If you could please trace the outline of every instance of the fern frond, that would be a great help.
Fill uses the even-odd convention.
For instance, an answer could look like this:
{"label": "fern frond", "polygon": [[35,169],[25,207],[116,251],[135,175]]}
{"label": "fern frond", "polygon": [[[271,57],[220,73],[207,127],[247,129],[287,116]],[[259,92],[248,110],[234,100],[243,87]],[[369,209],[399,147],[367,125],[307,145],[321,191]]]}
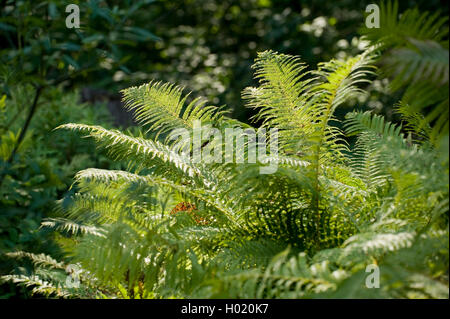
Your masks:
{"label": "fern frond", "polygon": [[[233,208],[224,200],[224,196],[217,195],[217,189],[211,185],[209,190],[204,184],[203,187],[199,187],[194,184],[185,183],[185,185],[180,184],[159,176],[151,174],[143,176],[123,171],[106,170],[91,168],[78,172],[75,178],[78,182],[85,181],[96,181],[104,183],[115,181],[138,182],[147,185],[155,185],[168,188],[190,196],[204,202],[222,213],[230,222],[235,223],[236,218]],[[109,204],[107,203],[105,207],[104,204],[99,204],[106,208]],[[128,201],[125,195],[124,202]],[[89,193],[89,188],[84,190]]]}
{"label": "fern frond", "polygon": [[448,27],[444,26],[448,22],[448,17],[444,16],[438,11],[433,13],[420,11],[418,8],[410,9],[399,15],[398,6],[398,1],[382,1],[380,4],[380,28],[363,28],[361,31],[371,42],[378,45],[380,49],[395,46],[402,46],[411,38],[424,41],[431,40],[438,42],[445,41],[448,34]]}
{"label": "fern frond", "polygon": [[411,106],[403,102],[399,102],[395,107],[396,113],[400,114],[404,123],[404,128],[408,129],[417,135],[417,137],[423,140],[428,140],[431,135],[431,127],[427,122],[424,116],[419,112],[413,110]]}
{"label": "fern frond", "polygon": [[69,291],[63,288],[56,285],[50,281],[43,280],[39,276],[33,275],[29,276],[23,275],[3,275],[0,279],[5,282],[11,282],[19,285],[23,285],[27,287],[32,287],[31,292],[34,296],[35,294],[42,295],[48,297],[55,296],[61,298],[65,298],[72,297],[76,296],[73,291]]}
{"label": "fern frond", "polygon": [[[258,298],[304,298],[317,293],[335,289],[338,282],[346,277],[345,271],[331,271],[327,263],[316,264],[310,265],[305,254],[301,253],[293,256],[289,254],[288,248],[273,258],[265,270],[261,270],[257,269],[248,271],[241,271],[220,277],[221,285],[220,287],[228,292],[227,295],[233,298],[249,298],[250,296]],[[213,290],[212,298],[220,297],[220,294],[215,295]]]}
{"label": "fern frond", "polygon": [[65,269],[65,265],[62,263],[57,261],[50,256],[45,254],[35,254],[22,251],[17,251],[19,252],[11,252],[4,254],[8,257],[17,259],[28,258],[34,265],[38,266],[42,266],[51,267],[57,269]]}
{"label": "fern frond", "polygon": [[99,126],[92,126],[80,124],[70,124],[60,125],[57,129],[67,129],[89,133],[88,137],[93,137],[98,143],[109,151],[110,156],[117,160],[122,159],[134,159],[138,163],[146,164],[150,167],[162,168],[163,167],[167,168],[169,162],[174,168],[178,169],[180,174],[187,173],[190,177],[200,173],[199,170],[188,164],[187,159],[171,149],[170,147],[159,142],[131,136],[125,134],[117,130],[107,130]]}
{"label": "fern frond", "polygon": [[439,86],[448,84],[449,76],[449,51],[436,42],[428,41],[420,41],[412,39],[410,40],[412,48],[401,48],[393,50],[383,61],[386,66],[387,75],[394,77],[391,86],[392,90],[396,90],[408,83],[412,85],[420,81],[424,81],[434,83]]}
{"label": "fern frond", "polygon": [[384,117],[367,111],[365,112],[351,112],[346,115],[346,121],[344,124],[345,129],[348,136],[356,135],[363,132],[371,132],[375,134],[380,138],[386,141],[392,141],[397,142],[400,144],[405,144],[401,126],[385,121]]}
{"label": "fern frond", "polygon": [[148,127],[148,131],[155,131],[158,135],[169,132],[175,129],[183,128],[188,129],[193,128],[194,121],[197,120],[207,123],[216,122],[221,118],[224,112],[219,110],[213,106],[206,106],[207,101],[201,98],[196,98],[186,106],[186,101],[188,95],[182,97],[182,88],[169,83],[155,82],[151,82],[137,87],[132,87],[122,90],[123,98],[126,110],[134,111],[135,120],[144,127]]}
{"label": "fern frond", "polygon": [[60,232],[64,232],[75,235],[86,234],[90,234],[98,236],[104,236],[103,232],[97,227],[88,225],[84,225],[75,222],[69,219],[61,218],[45,218],[41,224],[41,227],[46,227]]}
{"label": "fern frond", "polygon": [[384,52],[381,59],[382,70],[385,75],[392,78],[391,89],[395,91],[407,88],[401,101],[406,105],[410,105],[412,113],[420,112],[425,115],[424,125],[431,125],[430,140],[436,146],[440,139],[448,133],[448,123],[449,93],[448,89],[449,69],[448,34],[448,17],[442,15],[439,11],[434,13],[422,12],[417,9],[409,9],[398,18],[398,1],[386,3],[382,1],[380,12],[380,28],[363,29],[363,33],[365,33],[371,42]]}

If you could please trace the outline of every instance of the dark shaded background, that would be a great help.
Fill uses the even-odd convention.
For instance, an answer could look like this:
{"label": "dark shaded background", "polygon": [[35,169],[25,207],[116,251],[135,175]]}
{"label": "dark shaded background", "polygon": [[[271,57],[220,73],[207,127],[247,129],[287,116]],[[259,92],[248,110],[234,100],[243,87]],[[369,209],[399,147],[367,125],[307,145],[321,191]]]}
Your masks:
{"label": "dark shaded background", "polygon": [[[149,5],[148,9],[139,13],[133,22],[147,29],[162,40],[139,43],[128,53],[130,57],[125,65],[131,72],[116,71],[110,78],[92,74],[92,78],[89,82],[95,83],[95,87],[117,90],[152,80],[164,80],[180,84],[196,94],[205,96],[216,105],[225,104],[231,108],[234,116],[246,122],[251,115],[250,110],[244,108],[240,98],[242,89],[250,85],[255,85],[252,75],[251,66],[258,51],[269,49],[292,55],[300,55],[304,61],[314,68],[318,62],[327,61],[332,58],[340,58],[358,53],[359,28],[363,25],[366,6],[375,1],[362,1],[348,0],[332,1],[250,0],[240,1],[232,0],[188,0],[184,1],[158,1]],[[399,11],[416,6],[421,10],[433,12],[440,10],[448,15],[448,5],[446,1],[432,0],[428,1],[399,1]],[[367,106],[381,111],[383,99],[383,83],[377,83],[374,90],[380,94]],[[389,108],[394,101],[387,100],[385,107]]]}

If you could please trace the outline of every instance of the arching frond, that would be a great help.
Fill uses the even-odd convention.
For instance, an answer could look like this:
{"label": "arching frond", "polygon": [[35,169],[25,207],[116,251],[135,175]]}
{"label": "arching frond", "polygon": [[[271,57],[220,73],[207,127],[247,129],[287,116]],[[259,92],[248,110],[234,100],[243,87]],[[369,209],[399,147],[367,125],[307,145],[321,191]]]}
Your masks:
{"label": "arching frond", "polygon": [[439,42],[444,41],[448,33],[448,27],[444,27],[449,18],[444,16],[439,12],[430,13],[421,11],[417,8],[407,10],[400,15],[399,14],[397,1],[382,1],[380,4],[380,28],[364,28],[360,31],[373,43],[381,44],[381,49],[394,46],[402,46],[411,38],[419,40],[431,40]]}
{"label": "arching frond", "polygon": [[123,98],[125,104],[125,108],[134,112],[134,116],[137,122],[143,126],[148,128],[149,131],[154,131],[158,134],[166,133],[172,130],[182,128],[188,129],[193,128],[194,121],[197,120],[207,123],[218,121],[224,113],[215,107],[206,105],[207,101],[201,98],[197,98],[188,104],[186,102],[188,95],[182,96],[182,88],[169,83],[155,82],[151,82],[137,87],[132,87],[122,90]]}
{"label": "arching frond", "polygon": [[64,124],[56,129],[64,128],[89,133],[88,137],[93,137],[99,145],[107,149],[110,155],[115,159],[130,159],[134,160],[139,164],[144,163],[151,167],[163,167],[168,168],[167,163],[171,163],[173,168],[180,170],[180,174],[186,173],[191,176],[201,173],[195,168],[188,164],[187,160],[178,153],[174,151],[168,146],[156,141],[149,140],[142,138],[129,136],[117,130],[107,130],[98,126],[92,126],[80,124]]}
{"label": "arching frond", "polygon": [[364,28],[363,32],[371,42],[383,52],[380,60],[382,73],[392,79],[390,86],[393,91],[405,90],[402,100],[404,106],[408,105],[411,109],[410,113],[422,113],[424,117],[423,126],[430,126],[429,139],[435,146],[448,132],[449,110],[449,94],[448,85],[449,77],[448,24],[448,17],[444,16],[439,12],[432,13],[428,12],[421,12],[418,8],[408,10],[399,15],[397,1],[393,2],[381,2],[380,11],[380,28]]}
{"label": "arching frond", "polygon": [[45,266],[54,268],[59,269],[64,269],[65,267],[62,263],[57,261],[50,256],[43,254],[36,254],[20,251],[16,252],[5,253],[7,257],[18,259],[27,258],[34,264],[38,266]]}

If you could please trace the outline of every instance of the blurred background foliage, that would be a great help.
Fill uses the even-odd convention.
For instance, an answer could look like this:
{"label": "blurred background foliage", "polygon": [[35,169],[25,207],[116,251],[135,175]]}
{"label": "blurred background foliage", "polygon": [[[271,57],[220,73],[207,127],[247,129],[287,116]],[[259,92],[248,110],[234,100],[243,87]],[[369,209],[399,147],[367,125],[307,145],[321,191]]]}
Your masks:
{"label": "blurred background foliage", "polygon": [[[66,29],[65,24],[67,1],[14,1],[4,0],[0,23],[0,41],[8,45],[2,50],[2,60],[20,67],[19,70],[36,82],[43,81],[35,78],[39,74],[52,84],[61,82],[66,86],[81,85],[113,92],[154,79],[169,81],[183,85],[190,91],[195,91],[208,98],[216,105],[226,104],[238,119],[246,121],[249,115],[239,99],[242,89],[254,83],[249,71],[257,53],[267,49],[300,56],[313,69],[318,62],[356,54],[362,47],[359,32],[364,20],[366,6],[374,1],[341,0],[337,2],[316,0],[297,1],[287,0],[187,0],[171,1],[167,0],[115,1],[70,1],[79,5],[81,29]],[[448,14],[448,6],[445,1],[435,0],[400,0],[400,12],[416,6],[422,11],[442,11],[443,16]],[[376,81],[372,89],[378,93],[367,103],[368,107],[381,111],[387,88],[387,82]]]}
{"label": "blurred background foliage", "polygon": [[[87,165],[105,167],[112,167],[106,157],[98,154],[93,146],[68,134],[61,134],[52,130],[69,119],[76,119],[93,124],[101,123],[110,127],[110,115],[104,105],[91,106],[86,104],[80,104],[78,91],[65,92],[58,88],[48,89],[42,96],[38,110],[13,161],[9,164],[7,161],[17,140],[25,115],[23,108],[33,94],[33,89],[30,85],[26,86],[17,85],[12,88],[9,96],[3,99],[2,118],[0,125],[0,169],[2,173],[0,192],[0,273],[8,273],[13,269],[18,269],[18,265],[10,259],[4,258],[4,252],[25,249],[36,253],[47,252],[56,256],[60,256],[60,249],[51,239],[50,233],[39,228],[42,218],[50,215],[57,199],[74,192],[69,189],[75,173]],[[4,285],[0,292],[0,297],[16,296],[18,288]],[[11,123],[7,128],[3,123]]]}
{"label": "blurred background foliage", "polygon": [[[268,49],[288,54],[299,55],[314,70],[318,62],[355,55],[363,48],[360,30],[364,22],[366,6],[374,1],[347,0],[333,1],[311,0],[182,0],[62,1],[0,0],[0,203],[0,254],[13,250],[47,253],[59,257],[60,252],[49,235],[39,228],[41,218],[50,215],[54,201],[71,191],[70,187],[75,171],[88,167],[113,168],[112,163],[82,140],[61,132],[56,133],[51,130],[62,123],[73,122],[101,125],[105,127],[131,124],[130,117],[121,110],[119,90],[155,79],[173,82],[206,97],[215,105],[227,105],[235,118],[248,123],[252,111],[243,107],[241,92],[244,87],[255,85],[250,67],[258,52]],[[365,98],[356,104],[359,109],[370,109],[387,116],[387,120],[394,120],[393,109],[402,92],[389,92],[389,80],[381,78],[372,83]],[[420,11],[440,12],[448,16],[447,1],[431,0],[406,0],[399,3],[399,12],[417,6]],[[70,3],[79,4],[81,28],[69,30],[65,24],[67,14],[64,9]],[[17,291],[18,287],[1,285],[0,297],[27,296],[27,291]],[[0,256],[0,274],[8,273],[18,266]]]}
{"label": "blurred background foliage", "polygon": [[[249,120],[251,110],[243,108],[240,98],[241,90],[250,85],[255,85],[249,70],[258,52],[268,49],[288,54],[299,55],[313,70],[317,63],[335,58],[343,58],[358,53],[362,47],[359,31],[364,21],[366,6],[374,1],[357,1],[353,0],[329,1],[306,0],[301,1],[281,0],[248,0],[244,1],[228,0],[191,0],[187,1],[157,1],[150,6],[150,11],[140,13],[149,16],[145,21],[151,21],[148,29],[162,40],[137,43],[136,55],[127,60],[127,69],[135,71],[128,75],[119,69],[112,78],[115,82],[113,87],[122,88],[154,79],[170,81],[184,85],[188,90],[198,92],[216,105],[226,104],[233,112],[233,116],[243,121]],[[393,103],[386,95],[387,82],[376,81],[371,90],[377,92],[366,105],[381,112],[384,104]],[[400,1],[400,12],[417,5],[422,10],[434,11],[442,10],[444,15],[448,13],[448,7],[444,1],[422,1]],[[387,110],[389,116],[393,113]]]}

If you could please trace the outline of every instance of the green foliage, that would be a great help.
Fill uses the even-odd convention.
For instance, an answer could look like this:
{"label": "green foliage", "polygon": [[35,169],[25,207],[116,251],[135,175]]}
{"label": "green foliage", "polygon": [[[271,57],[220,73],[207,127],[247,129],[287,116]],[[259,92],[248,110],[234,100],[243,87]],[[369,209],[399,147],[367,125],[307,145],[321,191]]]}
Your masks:
{"label": "green foliage", "polygon": [[[0,38],[11,46],[0,51],[2,86],[0,94],[0,264],[1,298],[20,294],[65,298],[448,298],[448,22],[442,13],[424,13],[423,7],[436,8],[436,1],[428,0],[419,8],[397,15],[406,2],[381,4],[381,28],[363,31],[375,47],[358,56],[362,44],[353,25],[362,22],[365,2],[349,0],[317,4],[313,1],[237,1],[233,0],[139,1],[80,1],[82,29],[65,29],[65,3],[58,1],[5,1],[0,16]],[[183,95],[183,88],[163,81],[169,80],[207,96],[216,105],[228,100],[233,116],[248,121],[237,104],[241,88],[251,85],[241,93],[255,127],[279,129],[279,152],[253,164],[236,162],[216,163],[190,161],[185,157],[199,151],[193,143],[171,138],[178,128],[193,133],[197,121],[217,129],[223,137],[225,128],[252,128],[204,99]],[[140,128],[126,132],[103,125],[107,114],[78,104],[76,93],[67,93],[55,88],[57,83],[74,84],[80,79],[85,83],[116,89],[124,84],[135,85],[151,78],[163,79],[122,90],[125,109],[133,113]],[[96,155],[92,146],[59,129],[78,131],[94,140],[116,164]],[[366,287],[367,265],[378,265],[381,277],[379,290]],[[385,85],[402,97],[393,110],[402,117],[401,125],[389,121],[395,94],[382,96]],[[223,142],[208,137],[199,150],[223,149]],[[381,74],[391,79],[374,80],[375,51],[379,53]],[[376,112],[347,111],[358,101]],[[260,174],[260,169],[272,163],[279,166],[273,174]],[[249,65],[255,56],[253,82],[247,74]],[[78,288],[69,284],[74,277],[81,280]],[[154,33],[164,38],[162,42],[148,30],[148,20]],[[288,55],[294,51],[303,57]]]}
{"label": "green foliage", "polygon": [[[59,0],[45,1],[31,1],[27,0],[15,1],[8,1],[3,2],[0,20],[1,40],[10,45],[0,51],[1,61],[15,67],[11,70],[20,75],[22,82],[33,83],[40,86],[55,85],[70,80],[75,80],[79,77],[90,80],[89,73],[96,72],[110,72],[120,68],[129,71],[122,65],[131,57],[126,53],[126,49],[134,46],[134,42],[145,42],[159,39],[147,30],[130,24],[137,11],[149,5],[154,0],[128,1],[122,1],[120,6],[116,3],[109,4],[105,1],[74,1],[70,3],[78,5],[79,9],[80,28],[66,28],[66,19],[70,13],[65,11],[69,3]],[[114,75],[110,73],[109,79]]]}
{"label": "green foliage", "polygon": [[135,111],[135,121],[144,126],[148,126],[149,131],[157,130],[159,134],[167,133],[177,128],[193,128],[195,120],[202,120],[204,123],[217,121],[221,113],[216,111],[214,106],[206,106],[206,101],[199,98],[193,100],[187,106],[185,103],[188,95],[182,97],[182,89],[167,83],[162,84],[158,82],[146,84],[140,87],[129,88],[123,91],[126,110]]}
{"label": "green foliage", "polygon": [[[54,206],[54,201],[68,192],[75,173],[87,164],[106,168],[110,166],[110,162],[106,157],[95,154],[95,147],[68,134],[58,134],[53,131],[54,127],[69,119],[91,123],[109,123],[109,113],[99,105],[95,107],[78,103],[78,92],[67,93],[58,88],[45,91],[39,104],[43,106],[37,114],[16,154],[15,160],[11,163],[7,161],[14,147],[21,129],[20,125],[25,115],[22,109],[34,91],[32,87],[24,85],[11,87],[11,96],[3,95],[2,104],[2,120],[0,124],[0,169],[3,173],[0,193],[0,272],[3,276],[15,268],[20,272],[17,267],[21,264],[6,257],[5,253],[17,250],[24,250],[34,253],[46,253],[61,257],[63,252],[52,240],[53,235],[47,229],[39,229],[42,218],[50,216]],[[1,297],[14,294],[9,286],[1,285]],[[28,266],[22,271],[30,271]],[[24,297],[28,293],[23,291]]]}
{"label": "green foliage", "polygon": [[399,109],[401,114],[405,116],[405,120],[410,123],[414,133],[422,139],[428,139],[436,144],[448,133],[449,113],[449,67],[448,16],[438,11],[434,13],[424,12],[417,8],[405,10],[399,18],[398,2],[381,2],[380,9],[380,28],[363,29],[363,34],[382,51],[381,62],[383,74],[392,78],[390,86],[393,91],[403,90],[403,96]]}
{"label": "green foliage", "polygon": [[[125,104],[148,133],[139,132],[138,136],[87,124],[64,124],[58,128],[79,131],[94,139],[111,158],[127,165],[127,170],[86,169],[76,174],[74,195],[59,202],[58,215],[43,222],[43,226],[63,232],[60,240],[70,259],[82,268],[82,289],[71,291],[57,277],[48,281],[40,272],[50,263],[46,257],[31,256],[37,266],[32,274],[17,276],[2,276],[3,280],[40,287],[46,292],[56,293],[59,286],[62,297],[182,298],[448,298],[448,140],[436,146],[427,141],[415,142],[398,125],[385,121],[382,116],[365,112],[348,112],[342,131],[335,125],[338,121],[334,115],[339,106],[362,93],[361,86],[372,74],[373,54],[370,50],[356,57],[320,64],[317,71],[307,71],[304,64],[298,57],[267,51],[260,53],[254,65],[259,87],[246,89],[243,94],[248,106],[257,109],[256,119],[266,128],[279,128],[279,154],[269,154],[269,160],[255,163],[212,163],[187,160],[178,143],[163,136],[175,128],[184,128],[192,132],[194,119],[209,124],[221,132],[230,127],[249,127],[199,100],[186,104],[181,89],[172,85],[154,82],[122,91]],[[380,266],[381,281],[379,290],[365,287],[366,267],[371,264]],[[261,174],[259,169],[272,161],[279,165],[274,174]],[[353,148],[345,143],[344,135],[358,137]],[[210,138],[203,148],[218,142]],[[195,151],[194,145],[188,144],[187,150]]]}
{"label": "green foliage", "polygon": [[[340,0],[339,2],[310,0],[283,0],[271,1],[249,0],[180,0],[175,2],[171,1],[156,1],[135,20],[136,25],[147,25],[147,21],[155,22],[150,27],[152,32],[162,38],[164,41],[141,43],[136,44],[137,54],[125,64],[133,71],[130,75],[119,71],[114,83],[118,90],[131,85],[136,85],[156,79],[178,84],[205,97],[215,105],[227,105],[235,118],[248,123],[248,119],[255,114],[254,110],[243,107],[240,101],[240,94],[243,88],[256,84],[248,70],[258,53],[270,49],[292,55],[300,55],[303,61],[313,68],[319,63],[337,57],[341,59],[358,54],[363,44],[358,33],[358,26],[364,22],[364,14],[366,6],[374,1],[367,0]],[[418,4],[422,10],[434,10],[441,5],[438,0],[409,0],[400,4],[406,7]],[[378,92],[372,96],[374,102],[367,108],[373,108],[380,105],[380,101],[391,103],[396,100],[386,94],[377,86],[373,86],[371,91]],[[376,110],[389,114],[389,109]]]}
{"label": "green foliage", "polygon": [[[7,163],[12,163],[28,132],[27,131],[37,111],[42,94],[56,86],[74,84],[81,78],[89,81],[93,72],[100,72],[103,76],[109,70],[114,71],[119,68],[128,72],[123,63],[131,57],[121,52],[123,47],[132,47],[136,41],[154,41],[159,39],[146,30],[130,25],[129,19],[137,11],[154,0],[129,1],[123,2],[121,7],[117,4],[110,6],[107,2],[95,0],[83,2],[70,3],[78,9],[77,15],[80,25],[75,28],[70,28],[68,22],[73,16],[66,16],[71,10],[66,2],[58,0],[37,2],[28,0],[14,1],[2,1],[2,7],[0,18],[0,39],[10,45],[0,51],[2,91],[11,96],[15,86],[33,85],[35,94],[25,103],[29,108],[21,129],[16,136],[10,135],[12,142]],[[0,170],[0,184],[3,183],[5,172]]]}

